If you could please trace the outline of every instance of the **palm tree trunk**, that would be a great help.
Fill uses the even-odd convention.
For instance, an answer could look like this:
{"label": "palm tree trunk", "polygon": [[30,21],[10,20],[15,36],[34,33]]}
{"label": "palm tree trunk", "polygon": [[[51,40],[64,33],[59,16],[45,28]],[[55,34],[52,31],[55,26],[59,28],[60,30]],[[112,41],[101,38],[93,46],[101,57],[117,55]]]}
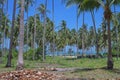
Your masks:
{"label": "palm tree trunk", "polygon": [[78,12],[78,7],[77,5],[76,14],[76,36],[77,40],[76,38],[76,44],[77,52],[76,52],[78,55],[78,17],[79,19]]}
{"label": "palm tree trunk", "polygon": [[1,6],[0,18],[0,26],[3,24],[1,23],[3,19],[3,15],[4,5],[4,1],[3,0],[1,4],[0,8]]}
{"label": "palm tree trunk", "polygon": [[84,19],[85,15],[85,11],[83,11],[83,21],[82,19],[83,23],[83,27],[85,24],[84,21],[85,23]]}
{"label": "palm tree trunk", "polygon": [[97,58],[99,55],[98,41],[97,37],[96,26],[95,21],[94,12],[95,11],[91,10],[90,11],[91,14],[94,27],[95,38],[96,50]]}
{"label": "palm tree trunk", "polygon": [[[54,0],[52,0],[52,16],[53,28],[53,33],[55,28],[53,27],[55,27],[54,22]],[[55,55],[55,35],[53,34],[53,58]]]}
{"label": "palm tree trunk", "polygon": [[[29,13],[27,8],[27,47],[26,52],[28,49],[28,45],[29,47],[28,40],[28,31],[29,33],[28,26],[28,13]],[[28,56],[27,54],[27,58],[28,60]]]}
{"label": "palm tree trunk", "polygon": [[[1,43],[3,43],[1,44],[2,54],[1,54],[0,63],[4,62],[2,61],[2,56],[3,56],[3,45],[4,45],[4,30],[3,31],[2,33]],[[2,11],[1,11],[1,15],[2,15],[1,17],[1,22],[4,20],[2,16],[3,16],[4,11],[3,10],[4,10],[4,0],[2,4]],[[1,26],[3,27],[2,23],[1,23]],[[4,28],[3,28],[4,29]]]}
{"label": "palm tree trunk", "polygon": [[[54,0],[52,0],[52,16],[53,28],[53,33],[54,31]],[[54,34],[53,35],[53,58],[55,54],[55,45],[54,47],[55,43]]]}
{"label": "palm tree trunk", "polygon": [[[3,24],[1,23],[2,21],[2,10],[0,10],[0,26]],[[1,4],[0,6],[1,8]]]}
{"label": "palm tree trunk", "polygon": [[84,55],[84,35],[82,33],[82,58]]}
{"label": "palm tree trunk", "polygon": [[[3,26],[3,30],[2,41],[2,58],[4,54],[4,46],[5,36],[6,24],[6,17],[5,20],[3,19],[5,23],[4,22],[5,26]],[[3,3],[2,12],[4,9],[4,5]]]}
{"label": "palm tree trunk", "polygon": [[[5,23],[4,36],[4,48],[6,44],[6,37],[7,39],[6,35],[7,35],[6,31],[7,27],[6,29],[7,25],[7,21],[8,13],[8,0],[6,0],[6,14]],[[6,52],[5,47],[3,50],[3,56],[4,56]]]}
{"label": "palm tree trunk", "polygon": [[44,23],[43,36],[43,62],[45,58],[45,26],[46,28],[45,23],[45,15],[44,17]]}
{"label": "palm tree trunk", "polygon": [[108,31],[108,55],[107,68],[109,69],[113,69],[113,63],[112,54],[111,41],[111,36],[110,25],[110,21],[111,20],[107,19]]}
{"label": "palm tree trunk", "polygon": [[3,28],[2,37],[2,48],[1,46],[2,50],[1,61],[1,63],[2,61],[3,63],[2,58],[4,54],[4,43],[5,31],[5,27]]}
{"label": "palm tree trunk", "polygon": [[21,0],[21,10],[20,19],[20,23],[19,36],[19,51],[18,58],[17,65],[16,69],[19,70],[23,69],[24,62],[23,61],[23,54],[24,40],[24,0]]}
{"label": "palm tree trunk", "polygon": [[13,37],[14,27],[15,19],[16,7],[16,0],[14,0],[14,6],[12,18],[12,25],[11,29],[10,42],[9,52],[8,55],[6,67],[11,67],[12,52],[13,44],[12,45],[13,41]]}
{"label": "palm tree trunk", "polygon": [[2,48],[2,57],[5,53],[5,42],[6,34],[5,36],[6,28],[6,20],[8,19],[5,19],[5,25],[3,35],[3,37],[2,44],[3,42],[2,46],[3,50]]}
{"label": "palm tree trunk", "polygon": [[35,13],[34,24],[35,24],[34,27],[34,50],[33,57],[33,61],[35,58],[35,46],[36,40],[35,42],[36,38],[35,40],[36,36],[36,15]]}
{"label": "palm tree trunk", "polygon": [[[84,52],[85,48],[84,39],[85,35],[84,37],[84,31],[82,34],[82,57],[83,57],[85,53],[84,54],[85,50]],[[83,12],[83,23],[82,27],[83,25],[83,31],[84,29],[84,25],[85,27],[84,20],[84,10]]]}
{"label": "palm tree trunk", "polygon": [[[0,25],[1,27],[2,18],[2,14],[0,10]],[[0,63],[2,63],[2,57],[1,59],[2,55],[0,55]],[[0,44],[2,41],[2,37],[0,37]],[[0,46],[1,48],[1,44]]]}
{"label": "palm tree trunk", "polygon": [[45,59],[45,41],[46,43],[45,39],[46,29],[46,12],[47,4],[47,0],[45,0],[45,11],[43,17],[44,15],[44,23],[43,36],[43,62]]}

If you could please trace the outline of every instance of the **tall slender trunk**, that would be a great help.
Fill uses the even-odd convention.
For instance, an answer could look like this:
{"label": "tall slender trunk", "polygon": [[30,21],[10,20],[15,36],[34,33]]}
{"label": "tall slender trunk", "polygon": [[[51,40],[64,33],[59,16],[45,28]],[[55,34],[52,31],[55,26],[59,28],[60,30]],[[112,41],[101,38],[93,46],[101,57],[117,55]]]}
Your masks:
{"label": "tall slender trunk", "polygon": [[85,23],[84,19],[85,15],[85,11],[83,11],[83,21],[82,19],[83,23],[82,25],[85,25],[84,21]]}
{"label": "tall slender trunk", "polygon": [[3,0],[1,6],[0,4],[1,9],[0,16],[0,27],[2,24],[3,16],[4,10],[3,12],[4,8],[4,2]]}
{"label": "tall slender trunk", "polygon": [[[53,28],[53,34],[54,32],[54,26],[55,28],[54,23],[54,0],[52,0],[52,16]],[[55,44],[54,33],[53,36],[53,45],[52,43],[53,47],[53,58],[55,54]]]}
{"label": "tall slender trunk", "polygon": [[43,31],[43,62],[45,58],[45,26],[46,28],[45,23],[45,15],[44,17],[44,24],[43,28],[44,26]]}
{"label": "tall slender trunk", "polygon": [[[1,53],[0,63],[4,62],[2,60],[3,52],[4,42],[4,29],[3,31],[2,34],[1,43],[2,55]],[[1,18],[1,22],[4,20],[3,17],[4,13],[3,9],[4,11],[4,0],[2,4],[2,5]],[[5,27],[1,24],[3,23],[0,24],[1,26],[0,27],[3,27],[3,30],[4,28]]]}
{"label": "tall slender trunk", "polygon": [[32,32],[32,28],[31,31],[31,49],[35,48],[34,47],[34,33]]}
{"label": "tall slender trunk", "polygon": [[46,43],[45,39],[46,29],[46,14],[47,4],[47,0],[45,0],[45,11],[43,16],[44,18],[44,23],[43,36],[43,62],[45,59],[45,41]]}
{"label": "tall slender trunk", "polygon": [[[2,57],[4,53],[4,42],[5,32],[6,26],[3,25],[3,29],[2,38]],[[2,14],[3,12],[4,13],[3,9],[4,11],[4,2],[2,5]],[[7,23],[4,21],[7,21],[3,19],[4,23]],[[3,15],[4,15],[5,14],[3,14]]]}
{"label": "tall slender trunk", "polygon": [[94,12],[95,11],[91,10],[90,11],[92,18],[94,28],[95,40],[96,52],[97,58],[99,56],[99,52],[98,43],[97,33],[96,29],[95,18]]}
{"label": "tall slender trunk", "polygon": [[[28,45],[29,47],[28,40],[28,32],[29,32],[28,28],[29,30],[28,25],[28,8],[27,10],[27,28],[26,26],[27,32],[27,47],[26,51],[28,51]],[[27,60],[28,58],[28,53],[27,55]]]}
{"label": "tall slender trunk", "polygon": [[[7,35],[6,31],[7,27],[6,29],[7,25],[7,21],[8,15],[8,0],[6,0],[6,14],[5,23],[4,36],[4,47],[6,47],[5,44],[6,46],[6,37],[7,39],[6,35]],[[5,48],[3,50],[3,56],[4,56],[6,52]]]}
{"label": "tall slender trunk", "polygon": [[[0,10],[0,27],[2,24],[2,10]],[[1,4],[0,7],[2,6]]]}
{"label": "tall slender trunk", "polygon": [[[28,34],[29,30],[28,25],[28,16],[29,12],[27,8],[27,29],[26,27],[27,31],[27,47],[26,51],[28,51],[28,45],[29,47],[28,40]],[[28,56],[27,54],[27,58],[28,60]]]}
{"label": "tall slender trunk", "polygon": [[19,70],[23,69],[24,62],[23,61],[23,54],[24,40],[24,0],[21,0],[21,9],[20,18],[20,22],[19,35],[19,49],[18,58],[17,65],[16,69]]}
{"label": "tall slender trunk", "polygon": [[7,19],[5,17],[5,23],[3,35],[2,42],[2,57],[5,53],[5,40],[6,34],[5,36],[6,28],[6,21]]}
{"label": "tall slender trunk", "polygon": [[35,47],[36,39],[36,15],[35,13],[35,18],[34,25],[35,23],[34,28],[34,50],[33,57],[33,61],[35,58],[35,49],[36,45]]}
{"label": "tall slender trunk", "polygon": [[[83,57],[85,53],[84,54],[85,50],[85,46],[84,39],[85,39],[84,32],[82,34],[82,57]],[[84,21],[84,10],[83,13],[83,24],[82,25],[84,31],[84,26],[85,26]]]}
{"label": "tall slender trunk", "polygon": [[113,69],[113,63],[112,54],[111,41],[111,34],[110,25],[110,21],[111,20],[107,19],[108,31],[108,55],[107,68],[109,69]]}
{"label": "tall slender trunk", "polygon": [[78,45],[78,17],[79,19],[78,12],[78,7],[77,5],[76,14],[76,36],[77,40],[76,38],[76,44],[77,51],[76,54],[77,52],[76,56],[78,53],[78,48],[79,50]]}
{"label": "tall slender trunk", "polygon": [[16,0],[14,0],[13,15],[12,16],[12,24],[10,37],[10,44],[8,56],[7,61],[6,67],[11,67],[12,52],[13,44],[12,45],[13,41],[13,37],[14,27],[15,19],[16,7]]}
{"label": "tall slender trunk", "polygon": [[[0,8],[0,27],[2,27],[2,10]],[[0,63],[2,63],[2,57],[1,59],[2,55],[1,53],[0,58]],[[2,41],[2,37],[0,37],[0,44]],[[2,7],[1,3],[0,6],[1,7]],[[1,44],[0,46],[1,48]]]}

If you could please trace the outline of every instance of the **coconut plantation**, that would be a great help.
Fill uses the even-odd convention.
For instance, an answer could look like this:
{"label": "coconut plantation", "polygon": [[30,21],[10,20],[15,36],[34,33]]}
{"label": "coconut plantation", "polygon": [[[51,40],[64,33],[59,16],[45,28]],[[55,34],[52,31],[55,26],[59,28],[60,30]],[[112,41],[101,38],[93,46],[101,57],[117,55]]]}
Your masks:
{"label": "coconut plantation", "polygon": [[0,0],[0,80],[120,80],[120,0]]}

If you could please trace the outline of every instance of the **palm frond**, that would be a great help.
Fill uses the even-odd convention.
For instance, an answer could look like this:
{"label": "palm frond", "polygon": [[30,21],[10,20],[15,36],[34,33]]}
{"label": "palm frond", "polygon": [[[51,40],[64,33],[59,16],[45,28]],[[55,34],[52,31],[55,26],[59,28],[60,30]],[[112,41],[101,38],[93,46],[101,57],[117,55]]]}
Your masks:
{"label": "palm frond", "polygon": [[95,0],[103,7],[105,7],[105,5],[103,1],[101,0]]}
{"label": "palm frond", "polygon": [[116,0],[112,0],[109,6],[113,6],[112,5],[115,1]]}

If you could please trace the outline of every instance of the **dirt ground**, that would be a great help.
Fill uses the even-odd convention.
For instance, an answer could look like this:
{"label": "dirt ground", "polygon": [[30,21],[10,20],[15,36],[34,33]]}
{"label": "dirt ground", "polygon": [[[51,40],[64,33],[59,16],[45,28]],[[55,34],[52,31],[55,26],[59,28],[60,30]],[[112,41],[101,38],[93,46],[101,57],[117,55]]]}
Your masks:
{"label": "dirt ground", "polygon": [[33,70],[32,69],[24,70],[17,71],[13,71],[2,73],[0,75],[0,80],[120,80],[120,73],[117,74],[117,73],[113,75],[111,72],[111,74],[106,72],[105,70],[101,69],[89,69],[73,68],[48,68],[44,67],[46,68],[41,68]]}

